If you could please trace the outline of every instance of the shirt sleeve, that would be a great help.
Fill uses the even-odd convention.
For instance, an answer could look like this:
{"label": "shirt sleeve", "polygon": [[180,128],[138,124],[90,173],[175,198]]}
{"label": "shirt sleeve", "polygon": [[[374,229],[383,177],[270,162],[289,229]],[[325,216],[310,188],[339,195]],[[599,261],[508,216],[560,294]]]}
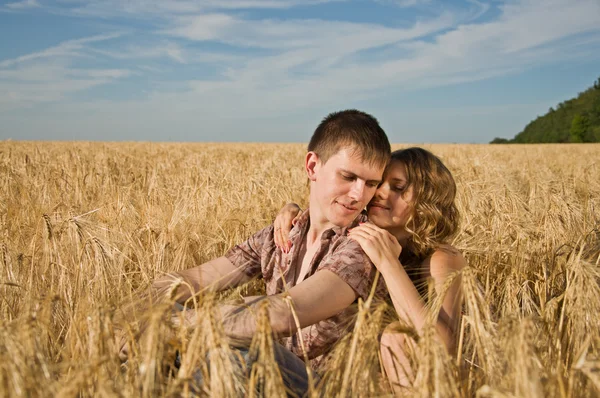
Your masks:
{"label": "shirt sleeve", "polygon": [[225,255],[225,257],[230,260],[233,265],[241,269],[244,273],[250,277],[255,277],[262,274],[261,265],[265,250],[268,250],[269,243],[274,241],[273,234],[273,224],[256,233],[244,242],[233,247]]}
{"label": "shirt sleeve", "polygon": [[[324,270],[328,270],[334,273],[350,286],[363,300],[366,300],[370,293],[374,279],[376,269],[358,243],[344,236],[343,240],[330,255],[325,257],[320,264],[317,271]],[[380,277],[378,283],[376,294],[378,295],[385,294],[385,287],[382,282],[383,278]]]}

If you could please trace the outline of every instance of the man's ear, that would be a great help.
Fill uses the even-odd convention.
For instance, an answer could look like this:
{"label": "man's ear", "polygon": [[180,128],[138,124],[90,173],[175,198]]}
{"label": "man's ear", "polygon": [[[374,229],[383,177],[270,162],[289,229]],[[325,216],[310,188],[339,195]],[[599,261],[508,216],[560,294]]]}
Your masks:
{"label": "man's ear", "polygon": [[310,181],[316,181],[316,174],[321,164],[321,162],[318,156],[315,152],[310,151],[306,154],[305,163],[305,168],[308,177]]}

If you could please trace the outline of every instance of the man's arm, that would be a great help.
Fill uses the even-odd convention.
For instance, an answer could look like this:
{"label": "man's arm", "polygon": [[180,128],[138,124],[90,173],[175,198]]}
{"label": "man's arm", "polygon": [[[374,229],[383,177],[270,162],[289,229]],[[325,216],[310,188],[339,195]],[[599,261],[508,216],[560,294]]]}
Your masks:
{"label": "man's arm", "polygon": [[[314,324],[337,314],[349,306],[355,301],[357,294],[346,282],[333,272],[327,270],[323,270],[316,273],[304,281],[290,289],[288,294],[284,293],[265,297],[269,304],[269,314],[271,326],[274,333],[280,336],[289,336],[298,331],[294,315],[296,315],[300,328]],[[257,300],[242,307],[222,306],[220,310],[224,318],[224,326],[226,334],[233,339],[246,342],[250,341],[256,331],[257,324],[255,316],[258,312],[258,305],[263,300]],[[291,300],[293,311],[289,304]]]}
{"label": "man's arm", "polygon": [[[125,326],[120,323],[127,319],[131,319],[131,312],[140,312],[145,310],[168,297],[175,299],[177,303],[183,304],[194,295],[202,291],[218,291],[242,284],[252,279],[240,267],[236,267],[232,262],[225,257],[220,257],[195,267],[185,270],[168,274],[155,280],[150,288],[135,302],[130,305],[120,309],[120,315],[121,321],[115,324],[115,336],[120,358],[124,362],[127,358],[129,349]],[[142,320],[139,325],[138,334],[143,334],[148,324]]]}
{"label": "man's arm", "polygon": [[241,268],[237,267],[226,257],[220,257],[192,268],[168,274],[155,280],[152,285],[157,295],[157,299],[161,300],[170,294],[178,303],[183,304],[194,295],[202,291],[219,291],[240,285],[250,280],[250,278]]}

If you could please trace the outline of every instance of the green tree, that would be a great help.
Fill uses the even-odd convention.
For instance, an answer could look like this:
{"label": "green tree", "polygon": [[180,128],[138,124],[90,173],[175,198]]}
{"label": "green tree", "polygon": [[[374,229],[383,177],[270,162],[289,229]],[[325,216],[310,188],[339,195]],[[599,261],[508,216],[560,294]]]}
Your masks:
{"label": "green tree", "polygon": [[[600,126],[600,79],[597,79],[590,88],[580,93],[575,97],[561,102],[555,107],[551,107],[545,115],[537,117],[525,126],[526,127],[513,138],[508,141],[512,143],[557,143],[580,142],[599,142],[596,128]],[[495,144],[504,142],[495,140]]]}
{"label": "green tree", "polygon": [[592,131],[594,139],[594,142],[600,142],[600,126],[595,126]]}
{"label": "green tree", "polygon": [[589,121],[584,115],[576,114],[572,121],[570,131],[570,142],[575,143],[580,143],[584,142],[588,131],[589,125]]}
{"label": "green tree", "polygon": [[496,137],[489,143],[492,144],[506,144],[511,142],[507,139],[498,137]]}

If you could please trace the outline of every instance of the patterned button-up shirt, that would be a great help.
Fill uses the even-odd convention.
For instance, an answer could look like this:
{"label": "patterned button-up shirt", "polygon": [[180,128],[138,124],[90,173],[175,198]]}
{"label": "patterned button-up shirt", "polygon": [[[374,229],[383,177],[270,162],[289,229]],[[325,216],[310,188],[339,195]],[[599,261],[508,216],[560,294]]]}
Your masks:
{"label": "patterned button-up shirt", "polygon": [[[285,292],[284,281],[288,289],[296,285],[296,268],[301,267],[302,261],[299,257],[303,239],[310,226],[309,211],[306,209],[290,233],[292,248],[287,254],[278,249],[274,242],[274,227],[271,225],[258,232],[245,242],[232,248],[225,256],[235,265],[243,270],[249,277],[262,276],[265,282],[267,296]],[[334,273],[348,284],[356,292],[357,296],[366,299],[371,289],[376,270],[358,243],[347,237],[347,229],[357,225],[361,221],[366,221],[366,217],[361,215],[348,227],[341,228],[335,227],[324,231],[321,237],[320,246],[313,258],[306,278],[324,269]],[[352,326],[356,309],[352,306],[331,317],[306,327],[301,330],[304,347],[313,369],[318,370],[326,355],[340,338],[349,331]],[[283,345],[302,359],[303,353],[298,334],[280,340]],[[380,277],[376,293],[379,297],[386,294],[386,287]]]}

